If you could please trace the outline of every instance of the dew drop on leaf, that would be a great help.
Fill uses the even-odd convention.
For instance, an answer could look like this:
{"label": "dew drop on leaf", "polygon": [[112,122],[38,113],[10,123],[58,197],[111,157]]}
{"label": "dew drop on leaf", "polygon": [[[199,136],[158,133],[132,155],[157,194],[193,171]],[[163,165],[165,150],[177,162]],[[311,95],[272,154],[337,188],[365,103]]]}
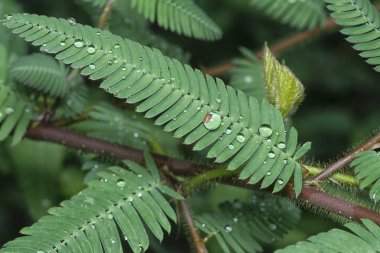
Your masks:
{"label": "dew drop on leaf", "polygon": [[230,145],[227,147],[231,150],[234,150],[235,149],[234,145],[230,144],[232,145]]}
{"label": "dew drop on leaf", "polygon": [[60,46],[64,47],[66,44],[63,40],[61,43],[60,41]]}
{"label": "dew drop on leaf", "polygon": [[9,107],[5,109],[6,114],[8,114],[8,115],[13,113],[14,111],[14,109],[10,107]]}
{"label": "dew drop on leaf", "polygon": [[238,135],[236,138],[237,141],[241,143],[245,142],[246,139],[245,138],[243,135]]}
{"label": "dew drop on leaf", "polygon": [[74,46],[78,48],[82,48],[84,45],[85,44],[81,41],[76,41],[75,43],[74,41]]}
{"label": "dew drop on leaf", "polygon": [[282,185],[284,183],[282,179],[280,179],[276,182],[280,185]]}
{"label": "dew drop on leaf", "polygon": [[233,229],[232,228],[230,225],[226,225],[224,228],[224,231],[227,233],[231,233]]}
{"label": "dew drop on leaf", "polygon": [[275,153],[271,151],[271,152],[268,153],[268,157],[272,159],[275,158]]}
{"label": "dew drop on leaf", "polygon": [[76,25],[76,21],[75,18],[71,17],[70,17],[66,20],[68,21],[70,25]]}
{"label": "dew drop on leaf", "polygon": [[113,239],[111,239],[111,243],[114,244],[117,242]]}
{"label": "dew drop on leaf", "polygon": [[273,132],[273,130],[271,129],[269,125],[263,125],[259,128],[259,132],[261,135],[262,136],[266,138],[271,136]]}
{"label": "dew drop on leaf", "polygon": [[248,75],[244,77],[244,82],[247,83],[252,83],[253,79],[251,76]]}
{"label": "dew drop on leaf", "polygon": [[95,53],[96,51],[97,50],[93,47],[88,47],[87,50],[88,53],[91,54]]}
{"label": "dew drop on leaf", "polygon": [[108,62],[108,65],[112,65],[113,63],[112,59],[111,61],[110,59]]}
{"label": "dew drop on leaf", "polygon": [[236,217],[234,217],[233,220],[233,222],[237,223],[238,222],[238,218]]}
{"label": "dew drop on leaf", "polygon": [[289,162],[286,158],[283,162],[286,166]]}
{"label": "dew drop on leaf", "polygon": [[222,101],[220,98],[217,98],[216,101],[219,105]]}
{"label": "dew drop on leaf", "polygon": [[205,127],[209,130],[214,130],[218,128],[221,124],[221,117],[220,115],[213,112],[207,114],[204,119],[203,122]]}
{"label": "dew drop on leaf", "polygon": [[92,71],[93,70],[97,67],[93,64],[90,64],[89,67]]}
{"label": "dew drop on leaf", "polygon": [[280,149],[284,149],[286,146],[286,144],[282,142],[278,143],[277,147]]}
{"label": "dew drop on leaf", "polygon": [[225,132],[227,135],[231,134],[232,130],[229,128],[227,128]]}
{"label": "dew drop on leaf", "polygon": [[114,47],[115,49],[119,49],[120,47],[120,45],[119,44],[115,44]]}
{"label": "dew drop on leaf", "polygon": [[204,228],[206,227],[206,224],[204,224],[200,225]]}
{"label": "dew drop on leaf", "polygon": [[270,174],[272,173],[268,171],[266,174],[268,176],[272,175]]}
{"label": "dew drop on leaf", "polygon": [[143,192],[138,192],[137,195],[140,199],[141,198],[143,194],[141,193]]}
{"label": "dew drop on leaf", "polygon": [[126,183],[124,180],[118,180],[116,184],[118,187],[123,188],[125,187]]}
{"label": "dew drop on leaf", "polygon": [[270,224],[269,227],[271,230],[276,230],[277,229],[277,225],[275,224]]}
{"label": "dew drop on leaf", "polygon": [[112,214],[108,214],[107,217],[107,218],[111,220],[112,218],[113,220],[113,215]]}

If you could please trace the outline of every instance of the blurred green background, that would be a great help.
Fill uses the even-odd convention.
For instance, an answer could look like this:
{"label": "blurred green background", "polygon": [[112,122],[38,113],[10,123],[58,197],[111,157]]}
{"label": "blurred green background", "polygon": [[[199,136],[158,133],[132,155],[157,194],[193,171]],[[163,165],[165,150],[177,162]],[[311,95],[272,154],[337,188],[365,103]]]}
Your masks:
{"label": "blurred green background", "polygon": [[[333,31],[319,36],[287,50],[280,55],[279,59],[284,60],[304,84],[306,91],[306,98],[292,119],[299,132],[301,141],[312,141],[313,145],[308,157],[312,161],[326,163],[334,159],[348,149],[361,142],[380,126],[380,74],[375,72],[357,54],[338,31]],[[81,171],[81,163],[77,152],[57,145],[25,141],[10,150],[0,145],[0,245],[16,237],[19,229],[30,224],[44,213],[48,207],[55,205],[79,191],[83,186],[82,181],[85,173]],[[272,44],[299,32],[271,20],[247,4],[248,0],[203,0],[197,2],[222,29],[224,34],[221,40],[213,42],[205,42],[179,36],[163,30],[152,24],[149,29],[155,34],[161,35],[171,42],[181,47],[190,57],[190,63],[195,67],[205,66],[209,67],[229,62],[240,54],[238,48],[242,46],[254,50],[260,50],[265,42]],[[73,0],[57,0],[53,1],[41,0],[0,0],[0,14],[6,14],[5,6],[14,3],[13,10],[66,18],[73,17],[79,22],[92,25],[92,20],[88,13]],[[193,198],[194,209],[199,210],[209,210],[216,207],[222,201],[247,195],[246,191],[219,185],[204,189]],[[282,246],[321,231],[325,231],[335,225],[330,221],[310,213],[304,212],[300,226],[277,245]],[[158,246],[155,252],[187,252],[182,248],[186,241],[180,231],[174,234],[164,243],[168,248],[160,250]],[[33,48],[27,48],[28,54],[37,50]],[[9,35],[8,31],[3,30],[0,34]],[[228,75],[220,76],[228,82]],[[268,245],[268,253],[273,249]],[[184,154],[189,158],[193,154]],[[188,56],[182,55],[184,59]]]}

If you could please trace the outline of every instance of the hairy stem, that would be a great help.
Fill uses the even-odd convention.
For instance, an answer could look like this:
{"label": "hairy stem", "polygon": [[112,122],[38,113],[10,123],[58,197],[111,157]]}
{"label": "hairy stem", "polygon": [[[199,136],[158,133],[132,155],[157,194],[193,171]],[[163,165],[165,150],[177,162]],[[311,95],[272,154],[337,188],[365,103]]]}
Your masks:
{"label": "hairy stem", "polygon": [[[43,140],[67,146],[72,148],[109,156],[121,159],[129,159],[139,163],[144,163],[144,157],[142,151],[118,145],[105,141],[75,133],[59,128],[47,125],[40,124],[40,125],[34,127],[30,127],[26,135],[29,138],[36,140]],[[159,155],[154,155],[155,161],[160,166],[168,165],[175,175],[176,174],[187,176],[195,175],[199,172],[211,167],[194,164],[184,161],[168,158],[170,157]]]}
{"label": "hairy stem", "polygon": [[[331,176],[331,178],[335,181],[341,183],[353,185],[359,185],[360,183],[354,176],[345,174],[343,173],[336,173]],[[306,169],[309,174],[314,176],[320,174],[323,170],[323,169],[311,166],[306,165],[302,166]]]}
{"label": "hairy stem", "polygon": [[[39,140],[43,140],[64,145],[73,148],[115,157],[122,159],[129,159],[139,163],[144,163],[144,157],[142,151],[137,150],[78,134],[62,129],[46,125],[37,125],[39,126],[29,128],[26,136],[32,139]],[[236,179],[232,177],[227,177],[229,173],[235,173],[226,170],[218,169],[214,169],[210,166],[195,164],[188,161],[177,160],[161,155],[152,155],[159,166],[167,165],[171,172],[177,175],[188,176],[194,176],[205,171],[206,176],[202,175],[194,177],[194,179],[187,182],[188,189],[194,187],[195,185],[219,178],[224,178],[223,182],[240,187],[251,189],[258,189],[259,185],[251,185],[244,181]],[[358,220],[362,218],[368,218],[380,225],[380,214],[342,199],[337,198],[310,188],[304,187],[299,198],[304,201],[312,205],[320,207],[332,212],[339,214],[348,218]],[[294,197],[294,190],[289,190],[284,192],[287,196]],[[373,141],[380,141],[380,134],[376,137],[372,138]]]}
{"label": "hairy stem", "polygon": [[311,180],[318,181],[320,181],[329,178],[331,175],[340,170],[350,163],[350,162],[354,160],[356,154],[363,151],[370,150],[377,146],[380,142],[380,133],[379,133],[370,139],[364,144],[359,148],[350,153],[339,160],[332,164],[320,173],[314,176]]}
{"label": "hairy stem", "polygon": [[[299,44],[307,40],[317,36],[324,32],[333,30],[339,27],[334,22],[332,18],[328,18],[327,22],[325,27],[321,28],[317,28],[311,31],[304,31],[270,46],[270,50],[276,55],[280,53],[289,48]],[[231,61],[227,63],[209,68],[202,68],[203,72],[210,75],[219,75],[224,74],[231,70],[235,66]],[[263,51],[259,51],[255,54],[261,58],[263,54]]]}
{"label": "hairy stem", "polygon": [[190,209],[186,201],[187,200],[181,200],[180,202],[184,218],[185,219],[191,234],[195,248],[197,253],[206,253],[208,252],[203,240],[198,231],[194,223],[194,221],[192,217]]}

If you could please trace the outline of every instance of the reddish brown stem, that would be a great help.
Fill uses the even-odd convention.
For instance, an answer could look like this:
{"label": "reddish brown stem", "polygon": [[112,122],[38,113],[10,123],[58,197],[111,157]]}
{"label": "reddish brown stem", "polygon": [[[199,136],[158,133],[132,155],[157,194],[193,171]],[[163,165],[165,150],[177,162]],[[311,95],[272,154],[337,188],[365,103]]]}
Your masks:
{"label": "reddish brown stem", "polygon": [[356,154],[360,152],[373,149],[377,147],[377,146],[380,142],[380,133],[379,133],[366,142],[366,143],[359,148],[355,150],[336,162],[332,164],[324,170],[319,174],[311,178],[311,180],[317,181],[319,180],[323,180],[328,178],[333,174],[346,166],[352,161],[354,160]]}
{"label": "reddish brown stem", "polygon": [[114,0],[108,0],[104,6],[103,10],[100,17],[98,25],[98,28],[103,29],[105,29],[107,25],[107,20],[111,12],[114,2]]}
{"label": "reddish brown stem", "polygon": [[[64,145],[68,147],[79,149],[115,157],[122,159],[129,159],[140,163],[144,163],[143,152],[123,146],[116,145],[108,142],[85,136],[62,129],[46,125],[39,125],[29,129],[26,136],[36,140],[44,140]],[[363,218],[371,219],[380,225],[380,214],[352,203],[309,188],[304,187],[299,198],[311,204],[341,215],[350,218],[357,220]],[[202,171],[211,169],[211,166],[195,164],[188,161],[178,160],[163,156],[152,154],[156,162],[159,166],[167,165],[174,174],[185,176],[192,176]],[[257,189],[258,185],[249,185],[245,181],[226,179],[226,182],[233,185],[251,189]],[[380,140],[380,134],[378,134],[363,146],[361,148],[369,147]],[[284,193],[294,198],[294,192],[290,190]]]}
{"label": "reddish brown stem", "polygon": [[[270,46],[270,51],[271,50],[273,54],[277,55],[287,49],[303,42],[311,38],[315,37],[324,32],[332,30],[338,27],[334,22],[332,18],[328,18],[326,25],[322,28],[317,28],[311,31],[307,31],[301,32],[293,36],[281,41],[274,45]],[[232,69],[234,65],[232,62],[229,62],[224,64],[217,66],[209,68],[203,68],[203,73],[211,75],[220,75],[226,73]],[[255,54],[261,58],[264,51],[259,51]]]}
{"label": "reddish brown stem", "polygon": [[[59,128],[54,127],[47,125],[39,125],[34,127],[30,127],[26,135],[28,137],[35,140],[43,140],[64,145],[73,148],[118,158],[121,159],[129,159],[139,163],[144,163],[144,157],[142,152],[138,150],[114,144],[109,142],[78,134]],[[155,161],[160,166],[168,165],[173,173],[190,176],[190,175],[194,175],[198,172],[203,170],[207,167],[175,159],[160,155],[154,155]]]}
{"label": "reddish brown stem", "polygon": [[185,200],[181,200],[180,202],[184,218],[185,219],[191,234],[195,248],[197,253],[206,253],[208,252],[203,240],[200,235],[198,230],[195,225],[191,214],[190,208],[189,208],[187,203]]}
{"label": "reddish brown stem", "polygon": [[[299,198],[308,204],[320,207],[329,211],[343,216],[347,218],[355,220],[360,221],[360,219],[369,219],[380,225],[380,214],[361,206],[356,205],[347,201],[331,196],[326,193],[305,187],[303,189]],[[295,198],[293,190],[288,190],[287,194],[292,197]]]}

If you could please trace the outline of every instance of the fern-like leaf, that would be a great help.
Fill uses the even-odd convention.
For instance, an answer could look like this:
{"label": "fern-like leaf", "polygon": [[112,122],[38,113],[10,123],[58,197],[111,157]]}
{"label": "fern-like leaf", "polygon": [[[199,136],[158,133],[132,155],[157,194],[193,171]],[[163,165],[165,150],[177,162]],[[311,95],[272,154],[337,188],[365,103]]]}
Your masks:
{"label": "fern-like leaf", "polygon": [[131,0],[132,7],[136,8],[136,9],[152,22],[157,21],[158,25],[173,32],[200,39],[213,40],[221,38],[222,33],[219,27],[191,0]]}
{"label": "fern-like leaf", "polygon": [[287,137],[281,113],[265,100],[260,103],[255,97],[247,97],[243,92],[224,85],[223,81],[207,76],[187,65],[182,65],[179,61],[163,56],[160,51],[143,46],[135,42],[123,39],[108,32],[78,24],[72,25],[67,20],[27,14],[16,14],[3,21],[5,25],[34,45],[39,46],[47,53],[56,54],[56,58],[75,68],[83,68],[81,74],[87,76],[92,80],[105,79],[99,87],[128,103],[140,103],[135,109],[139,112],[145,112],[145,116],[149,118],[158,117],[154,124],[165,125],[164,131],[173,132],[176,138],[185,137],[184,144],[194,144],[194,151],[209,148],[207,156],[215,159],[219,163],[229,161],[228,170],[234,170],[242,166],[240,179],[249,179],[249,183],[255,184],[262,180],[261,187],[266,188],[274,184],[274,192],[280,191],[294,174],[295,193],[300,194],[302,183],[301,163],[297,162],[310,146],[309,142],[297,151],[297,132],[293,127]]}
{"label": "fern-like leaf", "polygon": [[240,51],[243,57],[234,60],[234,68],[230,71],[231,78],[230,85],[237,89],[239,89],[246,93],[249,96],[253,96],[259,99],[263,99],[265,95],[264,90],[265,85],[264,84],[263,70],[261,62],[258,59],[251,51],[245,48],[241,48]]}
{"label": "fern-like leaf", "polygon": [[11,64],[10,70],[15,80],[24,85],[25,85],[49,95],[57,97],[64,97],[67,93],[68,89],[68,85],[66,81],[67,72],[63,64],[60,64],[55,61],[54,58],[41,54],[36,54],[28,56],[21,57]]}
{"label": "fern-like leaf", "polygon": [[339,229],[333,229],[327,232],[321,233],[315,236],[310,237],[307,241],[298,243],[283,249],[275,251],[275,253],[317,253],[321,252],[326,253],[333,253],[337,252],[352,253],[364,252],[369,253],[375,253],[380,252],[380,227],[371,220],[363,219],[362,221],[364,226],[354,223],[349,223],[345,225],[350,230],[350,232]]}
{"label": "fern-like leaf", "polygon": [[363,189],[370,186],[371,187],[370,192],[370,198],[377,202],[380,198],[380,154],[375,151],[364,151],[366,152],[361,152],[357,154],[355,159],[350,165],[355,171],[356,177],[360,182],[360,188]]}
{"label": "fern-like leaf", "polygon": [[367,63],[375,66],[374,69],[378,72],[380,72],[380,14],[372,3],[368,0],[326,0],[324,1],[330,5],[326,6],[332,11],[331,16],[335,19],[337,23],[345,28],[340,31],[347,36],[347,40],[354,44],[353,48],[361,52],[360,56],[367,58]]}
{"label": "fern-like leaf", "polygon": [[16,144],[21,140],[25,133],[33,117],[33,113],[32,106],[8,87],[6,86],[0,86],[0,141],[4,140],[13,133],[12,141],[12,145]]}
{"label": "fern-like leaf", "polygon": [[260,10],[264,11],[268,16],[277,20],[283,23],[299,29],[312,29],[323,26],[326,20],[326,16],[324,10],[324,4],[323,0],[258,0],[251,0],[249,3]]}
{"label": "fern-like leaf", "polygon": [[260,199],[256,196],[253,196],[254,202],[249,203],[237,201],[233,202],[226,202],[221,205],[218,212],[208,213],[202,214],[195,217],[197,227],[206,234],[208,238],[215,238],[224,253],[237,252],[262,252],[263,250],[260,243],[272,243],[282,237],[297,224],[300,218],[300,210],[294,206],[291,202],[285,200],[265,199]]}
{"label": "fern-like leaf", "polygon": [[[113,253],[122,251],[122,240],[126,240],[134,253],[143,252],[149,247],[147,227],[157,239],[162,240],[164,235],[163,229],[169,233],[171,229],[170,220],[176,221],[176,214],[162,194],[178,199],[182,198],[179,194],[161,183],[158,172],[151,158],[147,157],[148,171],[136,163],[129,161],[124,161],[129,169],[114,166],[109,168],[107,172],[99,172],[100,180],[89,182],[87,188],[69,200],[62,202],[60,207],[52,208],[48,211],[50,215],[42,217],[39,221],[30,227],[20,230],[25,236],[7,243],[0,252],[98,252],[108,252]],[[122,233],[121,238],[118,231]]]}

